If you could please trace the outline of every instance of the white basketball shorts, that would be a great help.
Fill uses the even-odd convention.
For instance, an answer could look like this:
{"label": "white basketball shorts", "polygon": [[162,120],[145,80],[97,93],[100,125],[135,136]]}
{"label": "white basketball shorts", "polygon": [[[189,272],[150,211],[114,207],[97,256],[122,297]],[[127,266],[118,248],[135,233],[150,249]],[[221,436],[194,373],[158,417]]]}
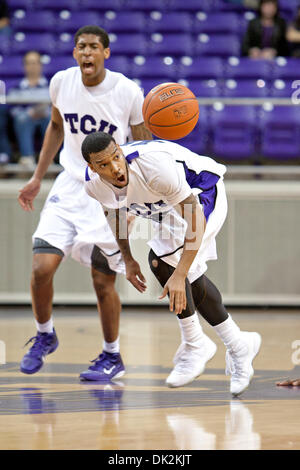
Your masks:
{"label": "white basketball shorts", "polygon": [[91,266],[91,253],[94,245],[98,246],[103,254],[107,259],[110,267],[113,271],[124,272],[124,268],[119,249],[113,234],[108,224],[102,208],[99,202],[87,195],[84,188],[83,182],[73,178],[64,170],[56,179],[49,193],[40,216],[40,220],[37,228],[32,238],[40,238],[63,251],[66,258],[69,254],[77,261],[84,265]]}
{"label": "white basketball shorts", "polygon": [[[207,260],[217,260],[216,237],[222,226],[226,218],[227,212],[227,199],[223,180],[219,180],[217,184],[217,195],[214,209],[209,216],[200,248],[191,266],[188,274],[188,278],[191,283],[205,273],[207,269]],[[168,225],[168,219],[164,220],[160,227],[159,231],[157,230],[155,236],[148,243],[156,255],[171,266],[176,267],[180,259],[184,242],[185,231],[186,225],[183,224],[183,219],[172,212],[171,217],[172,222]]]}

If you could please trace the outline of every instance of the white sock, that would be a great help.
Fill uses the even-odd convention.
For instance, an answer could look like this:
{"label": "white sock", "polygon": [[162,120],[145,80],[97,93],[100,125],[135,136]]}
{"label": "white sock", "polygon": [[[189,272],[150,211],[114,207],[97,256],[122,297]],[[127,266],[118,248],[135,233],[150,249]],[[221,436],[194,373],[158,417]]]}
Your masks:
{"label": "white sock", "polygon": [[37,329],[40,333],[53,333],[53,320],[51,317],[50,320],[42,324],[39,323],[35,320],[36,325]]}
{"label": "white sock", "polygon": [[181,341],[195,346],[200,345],[202,342],[204,334],[201,326],[197,312],[194,313],[194,314],[186,318],[182,319],[177,318],[180,326],[181,332]]}
{"label": "white sock", "polygon": [[118,353],[120,352],[120,348],[119,337],[113,342],[109,342],[111,343],[105,341],[104,339],[103,343],[103,350],[109,353]]}
{"label": "white sock", "polygon": [[244,342],[241,338],[241,333],[240,329],[237,324],[233,320],[229,314],[229,317],[223,322],[213,327],[219,337],[220,337],[227,349],[231,350],[236,352],[244,347]]}

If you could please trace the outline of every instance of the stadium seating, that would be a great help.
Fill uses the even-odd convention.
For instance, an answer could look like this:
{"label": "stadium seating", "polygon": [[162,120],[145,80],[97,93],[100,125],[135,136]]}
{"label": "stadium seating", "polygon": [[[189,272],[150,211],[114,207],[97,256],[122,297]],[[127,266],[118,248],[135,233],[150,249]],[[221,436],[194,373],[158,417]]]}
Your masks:
{"label": "stadium seating", "polygon": [[204,33],[209,34],[234,34],[239,32],[240,24],[239,20],[239,16],[235,13],[208,13],[200,12],[195,15],[195,18],[193,24],[192,32],[196,34]]}
{"label": "stadium seating", "polygon": [[0,63],[0,75],[1,79],[5,79],[9,77],[14,78],[23,77],[24,75],[23,57],[21,56],[1,56]]}
{"label": "stadium seating", "polygon": [[[11,37],[2,36],[0,44],[0,79],[4,80],[8,89],[14,86],[23,74],[23,56],[28,50],[37,49],[42,55],[44,73],[49,80],[57,71],[76,65],[72,56],[75,31],[86,24],[96,24],[109,31],[111,56],[105,63],[108,69],[122,73],[136,81],[146,93],[157,84],[170,81],[184,83],[200,98],[234,98],[289,99],[294,96],[298,99],[298,82],[300,78],[300,59],[279,57],[272,61],[251,59],[241,56],[241,40],[250,20],[258,13],[254,10],[246,8],[239,1],[212,0],[100,0],[9,0],[12,32]],[[212,151],[225,159],[240,160],[264,153],[271,158],[279,159],[285,145],[284,140],[288,134],[293,141],[288,147],[287,154],[294,158],[298,151],[298,134],[295,115],[282,107],[260,112],[260,107],[229,106],[217,110],[212,105],[202,107],[198,124],[192,133],[180,142],[201,153]],[[294,18],[299,0],[279,0],[280,11],[287,20]],[[271,151],[271,136],[278,128],[278,150]],[[260,124],[263,129],[259,140],[257,128]],[[287,133],[285,121],[290,123],[292,129]]]}
{"label": "stadium seating", "polygon": [[238,80],[230,79],[225,82],[223,89],[223,96],[226,97],[237,98],[235,97],[254,98],[263,98],[269,95],[269,91],[268,84],[263,80],[259,79],[259,80],[250,79],[244,80]]}
{"label": "stadium seating", "polygon": [[270,61],[264,60],[255,60],[244,57],[239,58],[235,57],[231,57],[225,61],[224,77],[227,79],[262,79],[266,80],[270,79],[270,76],[272,68]]}
{"label": "stadium seating", "polygon": [[17,10],[14,14],[11,20],[11,24],[15,31],[30,32],[42,32],[46,31],[51,32],[55,31],[56,27],[56,23],[54,14],[49,11],[29,11]]}
{"label": "stadium seating", "polygon": [[188,33],[191,31],[192,23],[192,15],[186,13],[172,12],[164,13],[155,11],[150,13],[149,18],[146,24],[146,31],[150,33],[159,32],[164,33],[169,32]]}
{"label": "stadium seating", "polygon": [[300,108],[296,106],[275,106],[268,109],[262,109],[260,114],[261,136],[261,152],[264,157],[283,161],[298,158],[299,160],[300,150]]}
{"label": "stadium seating", "polygon": [[176,62],[173,58],[169,57],[152,57],[136,56],[131,63],[129,73],[130,76],[135,78],[150,77],[162,77],[168,79],[168,81],[176,81],[177,77],[177,71]]}
{"label": "stadium seating", "polygon": [[224,71],[223,62],[219,57],[181,57],[178,63],[178,77],[181,78],[193,78],[191,77],[202,79],[222,79],[224,75]]}
{"label": "stadium seating", "polygon": [[229,35],[214,34],[216,35],[198,34],[195,44],[194,53],[196,55],[216,56],[220,57],[239,56],[240,54],[240,42],[239,38],[235,35]]}
{"label": "stadium seating", "polygon": [[34,50],[38,49],[39,53],[47,54],[51,55],[55,50],[56,43],[55,36],[49,33],[29,33],[17,32],[14,36],[11,45],[11,52],[14,54],[24,54],[30,50]]}
{"label": "stadium seating", "polygon": [[152,33],[150,40],[150,44],[147,52],[152,55],[168,55],[181,56],[188,55],[193,49],[193,41],[191,35],[187,34],[180,34],[170,33],[170,34]]}
{"label": "stadium seating", "polygon": [[190,149],[190,150],[199,154],[206,154],[208,142],[209,126],[208,127],[209,112],[207,107],[203,106],[200,111],[199,118],[198,122],[192,132],[187,136],[183,138],[176,141],[177,143],[186,147]]}
{"label": "stadium seating", "polygon": [[257,121],[256,111],[254,106],[216,106],[211,110],[211,114],[212,146],[212,154],[229,161],[233,160],[240,161],[250,159],[256,153],[257,131],[256,125]]}
{"label": "stadium seating", "polygon": [[86,25],[93,24],[101,24],[103,18],[96,12],[87,11],[85,12],[71,12],[63,11],[60,15],[56,26],[59,33],[67,32],[73,34],[83,25],[88,24]]}
{"label": "stadium seating", "polygon": [[142,33],[145,31],[146,23],[146,19],[145,15],[141,12],[117,12],[109,11],[104,15],[103,20],[101,24],[103,28],[111,33]]}

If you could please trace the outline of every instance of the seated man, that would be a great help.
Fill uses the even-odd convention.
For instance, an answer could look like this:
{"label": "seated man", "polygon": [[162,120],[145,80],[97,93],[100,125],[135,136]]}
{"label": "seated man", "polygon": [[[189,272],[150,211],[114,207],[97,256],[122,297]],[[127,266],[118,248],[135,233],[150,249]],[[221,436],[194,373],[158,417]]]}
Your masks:
{"label": "seated man", "polygon": [[[13,118],[14,128],[21,156],[19,160],[19,164],[32,169],[35,163],[34,139],[35,133],[38,128],[43,138],[50,119],[50,107],[45,101],[49,99],[48,82],[46,78],[42,75],[42,66],[40,54],[36,51],[28,51],[24,57],[24,62],[25,76],[20,82],[17,88],[12,89],[9,95],[14,97],[28,100],[32,99],[35,104],[29,105],[22,105],[14,106],[11,111]],[[41,99],[41,103],[37,102]]]}
{"label": "seated man", "polygon": [[247,388],[254,373],[252,362],[260,348],[261,336],[254,332],[242,332],[227,312],[222,303],[221,295],[216,287],[204,274],[208,260],[217,258],[215,238],[226,218],[227,204],[223,176],[226,170],[224,166],[207,157],[200,156],[177,144],[162,140],[136,142],[119,146],[111,135],[103,132],[96,132],[87,136],[82,144],[82,154],[87,162],[85,188],[88,194],[102,204],[107,213],[108,220],[114,233],[124,260],[127,279],[142,293],[146,288],[145,279],[138,264],[132,256],[128,240],[126,217],[127,212],[152,219],[158,228],[156,234],[150,243],[149,263],[152,271],[163,287],[161,299],[169,294],[170,308],[177,316],[181,332],[182,342],[174,358],[175,367],[165,382],[171,387],[178,387],[189,383],[203,372],[206,364],[214,355],[216,350],[215,344],[203,333],[196,310],[206,319],[223,341],[227,349],[226,358],[227,372],[232,374],[230,390],[233,395],[239,395]]}

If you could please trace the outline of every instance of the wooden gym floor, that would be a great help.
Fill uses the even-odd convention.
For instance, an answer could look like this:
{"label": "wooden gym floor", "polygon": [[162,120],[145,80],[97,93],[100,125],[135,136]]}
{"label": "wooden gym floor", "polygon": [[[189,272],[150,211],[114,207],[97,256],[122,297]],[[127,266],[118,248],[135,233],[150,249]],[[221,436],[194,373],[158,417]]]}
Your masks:
{"label": "wooden gym floor", "polygon": [[54,321],[60,344],[56,352],[48,357],[42,371],[29,377],[19,372],[19,362],[28,347],[22,349],[24,344],[35,332],[31,308],[0,308],[0,340],[6,348],[6,364],[0,365],[0,449],[14,450],[37,449],[161,450],[278,449],[300,449],[300,387],[294,388],[276,387],[275,381],[289,377],[300,377],[300,310],[231,310],[233,317],[243,330],[258,331],[263,339],[261,351],[254,363],[255,375],[250,387],[236,400],[229,394],[229,378],[225,376],[225,348],[212,329],[202,320],[203,329],[218,345],[217,354],[208,365],[204,374],[186,387],[175,389],[166,388],[164,381],[172,367],[172,358],[178,346],[180,336],[176,318],[165,309],[161,310],[144,308],[124,309],[121,319],[121,353],[127,369],[126,375],[114,383],[81,383],[77,377],[102,350],[102,336],[95,308],[55,308]]}

